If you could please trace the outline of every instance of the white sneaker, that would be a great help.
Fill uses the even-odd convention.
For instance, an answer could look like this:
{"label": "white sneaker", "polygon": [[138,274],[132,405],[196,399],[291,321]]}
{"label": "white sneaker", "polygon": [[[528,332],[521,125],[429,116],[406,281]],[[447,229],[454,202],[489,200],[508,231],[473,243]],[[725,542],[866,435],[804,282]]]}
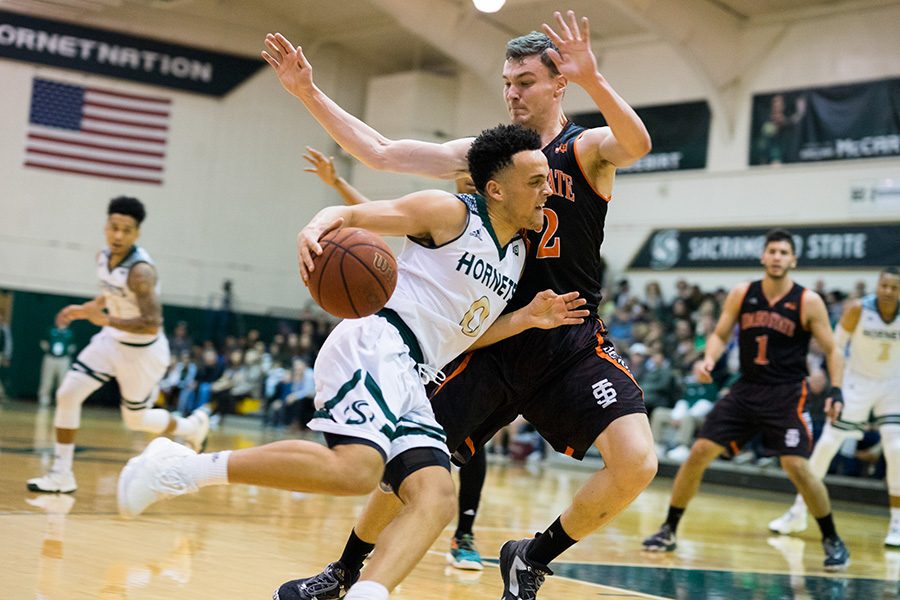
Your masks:
{"label": "white sneaker", "polygon": [[118,512],[124,518],[134,518],[155,502],[183,494],[197,492],[198,486],[186,477],[179,467],[185,458],[197,454],[192,450],[162,436],[153,440],[141,454],[129,460],[119,476],[117,490]]}
{"label": "white sneaker", "polygon": [[784,535],[788,535],[792,533],[798,533],[804,531],[807,527],[807,509],[799,509],[792,507],[781,516],[771,521],[768,525],[770,531]]}
{"label": "white sneaker", "polygon": [[678,463],[683,463],[687,459],[690,454],[690,448],[685,445],[680,445],[668,451],[666,455],[667,458]]}
{"label": "white sneaker", "polygon": [[188,446],[196,452],[203,452],[206,446],[209,434],[210,427],[209,416],[208,412],[202,408],[198,408],[192,412],[188,419],[196,422],[196,430],[194,434],[185,436],[185,441]]}
{"label": "white sneaker", "polygon": [[884,541],[884,545],[889,547],[896,548],[900,547],[900,524],[892,521],[890,524],[888,533]]}
{"label": "white sneaker", "polygon": [[27,489],[32,492],[49,493],[71,493],[77,490],[77,484],[72,470],[62,472],[51,470],[45,475],[41,477],[31,479],[27,481]]}

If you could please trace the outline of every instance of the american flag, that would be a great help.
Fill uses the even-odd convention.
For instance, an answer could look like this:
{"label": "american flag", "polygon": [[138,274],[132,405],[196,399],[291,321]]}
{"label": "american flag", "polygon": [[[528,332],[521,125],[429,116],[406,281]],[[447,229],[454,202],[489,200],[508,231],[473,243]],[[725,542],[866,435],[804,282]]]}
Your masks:
{"label": "american flag", "polygon": [[162,184],[171,103],[170,99],[100,89],[35,78],[33,84],[24,166],[122,180],[157,184]]}

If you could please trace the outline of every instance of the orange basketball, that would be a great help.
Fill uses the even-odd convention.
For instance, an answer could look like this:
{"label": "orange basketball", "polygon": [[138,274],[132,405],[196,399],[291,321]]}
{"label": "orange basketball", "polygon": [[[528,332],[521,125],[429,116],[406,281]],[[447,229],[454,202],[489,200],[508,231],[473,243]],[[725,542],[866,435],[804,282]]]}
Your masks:
{"label": "orange basketball", "polygon": [[310,275],[308,286],[313,299],[326,311],[339,318],[359,318],[373,314],[384,307],[394,290],[397,279],[397,269],[396,260],[391,250],[381,237],[364,229],[348,227],[329,232],[319,240],[323,250],[321,255],[314,257],[314,269]]}

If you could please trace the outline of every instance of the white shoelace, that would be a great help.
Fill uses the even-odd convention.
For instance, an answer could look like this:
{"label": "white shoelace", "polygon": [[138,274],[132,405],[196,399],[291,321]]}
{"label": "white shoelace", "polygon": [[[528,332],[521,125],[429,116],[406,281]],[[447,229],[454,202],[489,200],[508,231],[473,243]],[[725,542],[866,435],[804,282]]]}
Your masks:
{"label": "white shoelace", "polygon": [[416,368],[423,384],[427,384],[433,381],[439,383],[443,382],[446,378],[445,374],[440,370],[432,367],[426,364],[417,364]]}

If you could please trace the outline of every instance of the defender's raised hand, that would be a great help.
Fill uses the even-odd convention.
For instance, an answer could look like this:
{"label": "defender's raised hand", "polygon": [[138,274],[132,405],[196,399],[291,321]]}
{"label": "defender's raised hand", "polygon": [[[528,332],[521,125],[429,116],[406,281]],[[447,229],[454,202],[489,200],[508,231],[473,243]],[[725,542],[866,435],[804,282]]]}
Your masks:
{"label": "defender's raised hand", "polygon": [[292,43],[280,33],[268,33],[264,42],[267,49],[261,52],[262,58],[272,66],[285,90],[300,99],[314,89],[312,67],[304,55],[300,46],[294,47]]}
{"label": "defender's raised hand", "polygon": [[574,11],[569,10],[566,14],[568,21],[557,11],[554,15],[559,33],[546,23],[542,25],[543,31],[560,50],[547,49],[547,54],[555,64],[560,73],[570,81],[580,84],[582,80],[595,76],[598,70],[596,58],[590,46],[589,22],[587,17],[582,17],[579,22],[575,15]]}

